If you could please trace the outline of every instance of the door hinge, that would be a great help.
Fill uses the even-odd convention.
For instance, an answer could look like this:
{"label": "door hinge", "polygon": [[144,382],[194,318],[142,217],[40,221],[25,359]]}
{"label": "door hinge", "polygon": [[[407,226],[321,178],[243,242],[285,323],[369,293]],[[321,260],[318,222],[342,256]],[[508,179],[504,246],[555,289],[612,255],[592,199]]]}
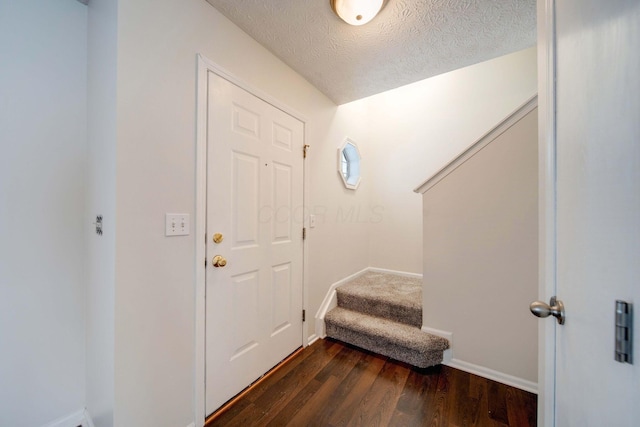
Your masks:
{"label": "door hinge", "polygon": [[306,228],[303,228],[302,233],[302,239],[305,240],[306,238]]}
{"label": "door hinge", "polygon": [[306,310],[303,309],[302,312],[302,321],[305,322],[306,320]]}
{"label": "door hinge", "polygon": [[615,360],[619,362],[633,364],[633,360],[632,356],[633,352],[632,345],[633,332],[632,309],[632,304],[621,300],[616,300],[615,321]]}
{"label": "door hinge", "polygon": [[310,144],[305,144],[303,147],[303,158],[306,158],[307,156],[308,150],[310,146],[308,145]]}

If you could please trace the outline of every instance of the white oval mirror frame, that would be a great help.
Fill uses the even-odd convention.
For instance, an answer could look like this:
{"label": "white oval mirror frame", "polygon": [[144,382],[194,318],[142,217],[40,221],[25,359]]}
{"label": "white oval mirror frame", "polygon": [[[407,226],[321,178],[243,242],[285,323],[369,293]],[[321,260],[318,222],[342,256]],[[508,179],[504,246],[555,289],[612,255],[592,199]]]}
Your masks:
{"label": "white oval mirror frame", "polygon": [[358,188],[361,180],[360,168],[361,158],[359,150],[356,143],[348,137],[338,149],[338,172],[346,188],[354,190]]}

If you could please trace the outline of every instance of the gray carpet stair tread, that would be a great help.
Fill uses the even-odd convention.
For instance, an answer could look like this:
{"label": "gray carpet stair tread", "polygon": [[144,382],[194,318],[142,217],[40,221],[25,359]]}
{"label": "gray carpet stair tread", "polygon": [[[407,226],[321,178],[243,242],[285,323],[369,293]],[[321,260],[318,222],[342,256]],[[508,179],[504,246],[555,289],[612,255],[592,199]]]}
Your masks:
{"label": "gray carpet stair tread", "polygon": [[325,316],[325,328],[327,336],[394,359],[422,368],[442,363],[444,350],[449,349],[449,340],[422,331],[422,279],[393,274],[370,271],[337,288],[337,307],[329,311]]}
{"label": "gray carpet stair tread", "polygon": [[444,338],[429,334],[422,331],[418,328],[390,320],[371,316],[339,307],[336,307],[327,313],[325,319],[327,326],[331,325],[344,329],[348,329],[355,333],[377,338],[375,339],[381,346],[385,343],[392,343],[396,345],[420,352],[436,351],[441,352],[449,348],[449,342]]}
{"label": "gray carpet stair tread", "polygon": [[351,310],[386,318],[418,327],[422,325],[422,279],[377,272],[368,272],[337,288],[338,306],[347,308]]}

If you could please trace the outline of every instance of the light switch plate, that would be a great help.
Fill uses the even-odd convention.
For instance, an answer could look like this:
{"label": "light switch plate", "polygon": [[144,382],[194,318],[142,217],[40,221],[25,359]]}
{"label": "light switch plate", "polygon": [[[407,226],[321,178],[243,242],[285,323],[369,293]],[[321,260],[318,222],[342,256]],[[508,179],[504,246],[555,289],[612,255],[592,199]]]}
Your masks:
{"label": "light switch plate", "polygon": [[167,213],[165,223],[165,236],[174,236],[189,235],[189,214],[171,214]]}

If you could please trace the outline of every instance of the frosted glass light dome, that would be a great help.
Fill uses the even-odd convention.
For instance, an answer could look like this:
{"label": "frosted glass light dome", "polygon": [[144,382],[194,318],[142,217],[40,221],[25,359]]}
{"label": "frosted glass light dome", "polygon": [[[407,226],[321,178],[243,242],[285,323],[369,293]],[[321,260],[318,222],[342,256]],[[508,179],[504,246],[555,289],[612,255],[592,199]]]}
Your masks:
{"label": "frosted glass light dome", "polygon": [[385,0],[331,0],[331,5],[335,13],[348,24],[356,26],[364,25],[372,20],[380,11],[384,4]]}

